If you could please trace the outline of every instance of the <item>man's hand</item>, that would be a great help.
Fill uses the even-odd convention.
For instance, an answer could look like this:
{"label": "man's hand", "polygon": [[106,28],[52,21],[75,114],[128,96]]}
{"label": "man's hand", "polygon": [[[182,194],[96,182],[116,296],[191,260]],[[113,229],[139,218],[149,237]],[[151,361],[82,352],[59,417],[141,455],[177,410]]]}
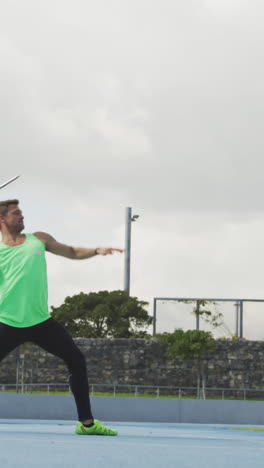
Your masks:
{"label": "man's hand", "polygon": [[124,251],[123,249],[113,248],[107,247],[109,248],[96,248],[95,250],[95,254],[102,255],[110,255],[114,253],[112,252],[116,252],[123,253]]}

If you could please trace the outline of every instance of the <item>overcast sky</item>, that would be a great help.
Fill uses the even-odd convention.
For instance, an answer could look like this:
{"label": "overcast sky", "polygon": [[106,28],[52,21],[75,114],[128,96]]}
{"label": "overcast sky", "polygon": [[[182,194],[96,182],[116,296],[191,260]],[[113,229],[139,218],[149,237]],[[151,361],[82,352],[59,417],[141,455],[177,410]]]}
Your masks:
{"label": "overcast sky", "polygon": [[[123,247],[125,236],[125,208],[130,205],[140,217],[132,226],[131,294],[149,302],[151,314],[154,296],[177,297],[264,298],[263,132],[264,82],[263,48],[264,36],[263,24],[264,4],[259,0],[47,0],[9,0],[1,5],[0,26],[0,119],[1,182],[21,173],[21,178],[1,192],[1,199],[18,197],[25,216],[25,232],[46,231],[62,242],[85,247],[110,246]],[[66,296],[83,292],[123,289],[124,257],[119,255],[75,262],[47,254],[50,305],[60,305]],[[161,304],[158,313],[158,331],[189,326],[191,315],[167,304]],[[245,337],[264,338],[264,305],[245,312]],[[227,321],[233,324],[234,306],[230,305]]]}

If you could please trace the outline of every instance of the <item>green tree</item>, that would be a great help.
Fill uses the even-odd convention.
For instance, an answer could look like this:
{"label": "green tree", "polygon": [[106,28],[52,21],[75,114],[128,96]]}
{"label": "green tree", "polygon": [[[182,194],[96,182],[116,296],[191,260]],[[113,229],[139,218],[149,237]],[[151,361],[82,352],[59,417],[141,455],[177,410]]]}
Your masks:
{"label": "green tree", "polygon": [[173,359],[177,358],[182,361],[186,359],[193,359],[197,365],[197,397],[200,398],[201,394],[201,381],[202,383],[202,395],[205,399],[205,383],[206,379],[205,370],[205,363],[208,354],[214,350],[217,343],[210,332],[195,330],[190,330],[184,331],[181,329],[175,329],[173,333],[168,333],[166,332],[157,336],[162,342],[168,345],[167,351],[166,353],[168,358]]}
{"label": "green tree", "polygon": [[118,290],[116,291],[107,291],[93,292],[86,294],[82,292],[71,297],[67,297],[62,305],[58,307],[51,307],[53,317],[59,322],[64,325],[73,337],[115,338],[145,337],[147,334],[146,328],[152,323],[152,318],[145,309],[148,303],[137,299],[128,295],[126,291]]}

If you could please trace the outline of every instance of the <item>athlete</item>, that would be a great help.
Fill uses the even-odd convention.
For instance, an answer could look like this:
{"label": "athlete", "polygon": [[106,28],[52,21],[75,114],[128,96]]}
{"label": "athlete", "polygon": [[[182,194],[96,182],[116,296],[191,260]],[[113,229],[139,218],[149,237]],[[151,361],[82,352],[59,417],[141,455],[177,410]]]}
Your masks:
{"label": "athlete", "polygon": [[93,418],[90,402],[88,380],[84,356],[64,327],[52,318],[48,311],[48,298],[47,275],[45,251],[71,259],[77,260],[86,259],[99,255],[108,255],[114,252],[123,252],[123,249],[107,248],[86,248],[72,247],[58,242],[49,234],[42,232],[36,232],[32,234],[23,234],[24,226],[24,218],[17,199],[0,202],[0,229],[2,237],[0,244],[0,361],[19,345],[27,341],[37,344],[48,352],[62,358],[67,365],[70,373],[70,385],[76,404],[79,420],[76,426],[75,433],[85,435],[117,435],[117,431],[106,427],[99,421]]}

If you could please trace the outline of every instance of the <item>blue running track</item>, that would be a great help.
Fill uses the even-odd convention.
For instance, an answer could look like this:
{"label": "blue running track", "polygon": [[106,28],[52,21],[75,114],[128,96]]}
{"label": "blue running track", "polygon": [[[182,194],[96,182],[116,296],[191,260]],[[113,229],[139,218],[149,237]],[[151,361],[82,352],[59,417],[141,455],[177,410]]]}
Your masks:
{"label": "blue running track", "polygon": [[[0,467],[13,468],[64,468],[68,467],[107,468],[211,468],[230,468],[236,466],[240,468],[264,468],[264,432],[229,430],[234,426],[220,425],[137,423],[107,423],[108,426],[118,430],[120,434],[116,437],[88,436],[79,436],[74,433],[75,421],[0,420]],[[245,428],[248,426],[239,426]]]}

